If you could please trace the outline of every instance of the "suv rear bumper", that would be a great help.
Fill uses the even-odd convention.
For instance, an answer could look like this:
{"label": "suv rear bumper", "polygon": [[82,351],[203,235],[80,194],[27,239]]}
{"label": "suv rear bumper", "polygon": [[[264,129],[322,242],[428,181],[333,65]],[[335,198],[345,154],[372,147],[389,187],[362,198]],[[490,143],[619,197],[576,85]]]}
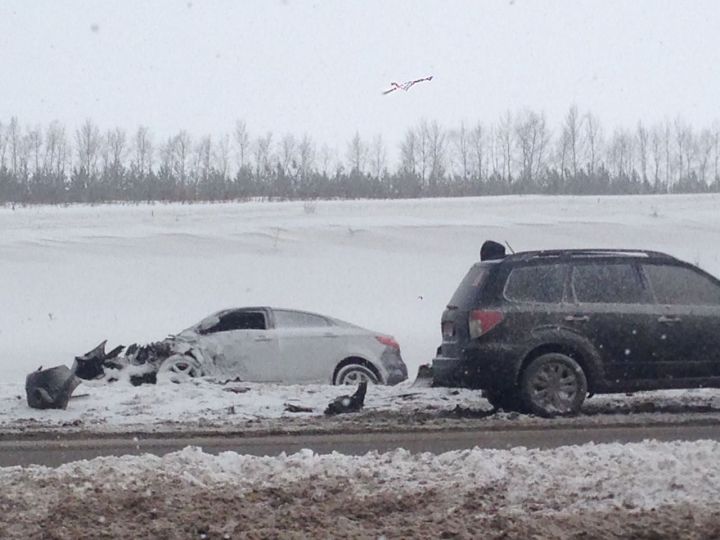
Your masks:
{"label": "suv rear bumper", "polygon": [[520,351],[499,343],[489,343],[464,351],[462,357],[445,357],[440,354],[432,360],[433,386],[464,387],[475,389],[498,389],[509,388],[515,385],[519,360],[523,357]]}

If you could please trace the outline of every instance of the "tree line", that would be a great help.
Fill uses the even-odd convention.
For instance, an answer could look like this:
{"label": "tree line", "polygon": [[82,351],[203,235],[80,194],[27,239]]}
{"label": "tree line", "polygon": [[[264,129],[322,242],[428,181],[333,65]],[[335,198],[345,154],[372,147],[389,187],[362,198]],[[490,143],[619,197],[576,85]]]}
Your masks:
{"label": "tree line", "polygon": [[231,134],[193,138],[186,130],[157,142],[146,126],[131,132],[118,128],[103,131],[90,119],[72,132],[56,121],[44,127],[22,127],[16,117],[0,123],[0,203],[44,204],[93,203],[116,201],[218,201],[257,198],[282,199],[343,198],[398,198],[516,194],[617,194],[697,192],[720,191],[720,122],[698,129],[679,118],[647,126],[639,121],[634,129],[617,128],[607,133],[596,116],[572,106],[557,127],[551,129],[543,113],[530,110],[504,113],[496,122],[444,127],[436,121],[423,120],[407,130],[391,164],[388,146],[380,135],[365,140],[357,132],[341,152],[315,142],[310,136],[251,134],[242,120],[237,121]]}

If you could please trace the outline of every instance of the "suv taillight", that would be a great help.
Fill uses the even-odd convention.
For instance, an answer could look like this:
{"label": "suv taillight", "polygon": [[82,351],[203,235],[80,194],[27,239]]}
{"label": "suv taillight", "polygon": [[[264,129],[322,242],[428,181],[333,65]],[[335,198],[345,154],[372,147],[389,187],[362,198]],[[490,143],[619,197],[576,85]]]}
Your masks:
{"label": "suv taillight", "polygon": [[485,334],[500,323],[503,319],[503,313],[498,311],[475,310],[470,312],[469,317],[469,333],[471,338],[474,339],[479,337]]}

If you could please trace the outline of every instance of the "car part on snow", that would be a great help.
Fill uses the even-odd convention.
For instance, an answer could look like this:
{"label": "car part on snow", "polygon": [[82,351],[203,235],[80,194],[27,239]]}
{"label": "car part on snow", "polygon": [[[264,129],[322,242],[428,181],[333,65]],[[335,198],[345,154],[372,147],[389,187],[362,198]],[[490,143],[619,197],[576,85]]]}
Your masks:
{"label": "car part on snow", "polygon": [[424,364],[419,366],[417,375],[414,382],[413,381],[412,387],[433,387],[433,373],[431,364]]}
{"label": "car part on snow", "polygon": [[297,413],[308,412],[313,412],[312,408],[300,406],[288,403],[284,403],[284,410],[287,412]]}
{"label": "car part on snow", "polygon": [[[145,383],[156,383],[156,374],[162,364],[168,357],[172,357],[174,353],[168,342],[156,342],[141,346],[134,343],[125,349],[122,345],[116,347],[108,353],[105,352],[106,339],[95,348],[81,356],[76,357],[73,369],[76,375],[82,379],[89,380],[102,378],[106,376],[106,369],[119,371],[126,368],[131,368],[129,379],[131,383],[136,386]],[[117,376],[113,375],[108,378],[109,383],[117,380]],[[124,349],[126,353],[122,356],[119,355]]]}
{"label": "car part on snow", "polygon": [[44,370],[40,368],[26,377],[26,393],[28,405],[33,408],[40,409],[65,409],[73,391],[81,382],[74,372],[66,366],[62,365]]}
{"label": "car part on snow", "polygon": [[367,388],[367,381],[364,381],[359,384],[358,388],[354,394],[341,396],[330,402],[324,412],[325,415],[333,415],[352,412],[356,412],[362,409]]}
{"label": "car part on snow", "polygon": [[82,379],[89,380],[99,378],[103,376],[105,367],[120,367],[112,362],[124,349],[124,346],[118,346],[108,353],[105,352],[105,346],[108,340],[104,340],[100,344],[90,351],[81,356],[75,357],[75,362],[73,366],[73,370],[75,374]]}

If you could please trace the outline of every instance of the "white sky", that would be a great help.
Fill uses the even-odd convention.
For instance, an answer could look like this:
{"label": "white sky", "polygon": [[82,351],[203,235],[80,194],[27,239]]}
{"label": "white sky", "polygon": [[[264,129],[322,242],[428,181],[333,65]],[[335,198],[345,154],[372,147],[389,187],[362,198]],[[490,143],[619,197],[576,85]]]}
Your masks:
{"label": "white sky", "polygon": [[[184,127],[193,135],[229,133],[237,118],[244,119],[253,136],[271,130],[277,135],[310,133],[318,142],[342,148],[357,129],[365,140],[379,134],[394,145],[408,127],[427,117],[451,128],[462,120],[493,122],[506,110],[517,111],[525,107],[545,112],[552,126],[557,125],[572,103],[599,116],[605,127],[632,126],[640,119],[652,122],[679,115],[698,128],[717,118],[720,89],[720,3],[713,1],[533,1],[527,0],[481,1],[364,0],[360,1],[173,1],[2,0],[0,7],[0,122],[15,114],[26,126],[58,119],[73,129],[89,116],[104,129],[118,125],[130,129],[147,124],[158,141]],[[436,80],[417,86],[407,93],[379,94],[391,82],[433,74]]]}

